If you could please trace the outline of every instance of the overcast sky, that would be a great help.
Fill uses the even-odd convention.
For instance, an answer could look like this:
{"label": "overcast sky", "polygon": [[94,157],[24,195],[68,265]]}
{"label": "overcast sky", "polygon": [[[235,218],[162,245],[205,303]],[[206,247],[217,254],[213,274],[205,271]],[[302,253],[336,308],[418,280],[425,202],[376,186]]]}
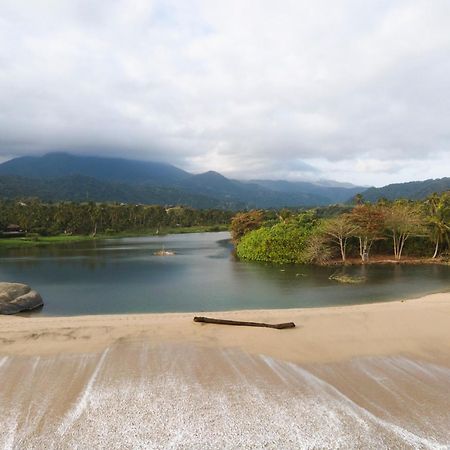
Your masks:
{"label": "overcast sky", "polygon": [[450,0],[181,0],[177,1],[125,0],[0,0],[0,161],[17,156],[63,150],[75,153],[118,156],[149,160],[164,160],[196,173],[212,169],[236,178],[309,179],[324,178],[376,186],[393,182],[450,176]]}

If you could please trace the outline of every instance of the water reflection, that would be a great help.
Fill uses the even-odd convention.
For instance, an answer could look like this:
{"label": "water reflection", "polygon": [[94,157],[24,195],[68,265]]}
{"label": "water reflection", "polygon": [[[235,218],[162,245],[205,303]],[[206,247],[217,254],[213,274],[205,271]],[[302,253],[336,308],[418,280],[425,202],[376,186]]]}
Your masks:
{"label": "water reflection", "polygon": [[[433,265],[421,266],[387,265],[349,266],[338,270],[351,277],[364,277],[364,283],[346,284],[329,279],[337,268],[327,267],[286,265],[282,266],[257,263],[244,263],[234,259],[228,233],[199,234],[117,239],[3,251],[0,255],[0,280],[5,281],[17,281],[27,283],[40,291],[46,303],[41,314],[54,315],[142,312],[225,310],[230,309],[312,307],[361,303],[406,298],[450,289],[450,267]],[[175,256],[159,257],[153,253],[162,248],[176,252]]]}

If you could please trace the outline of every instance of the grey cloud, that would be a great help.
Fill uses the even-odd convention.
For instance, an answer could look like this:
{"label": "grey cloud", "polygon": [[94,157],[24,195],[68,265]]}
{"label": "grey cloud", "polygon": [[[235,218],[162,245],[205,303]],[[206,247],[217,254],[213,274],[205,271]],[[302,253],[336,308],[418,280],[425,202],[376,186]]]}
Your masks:
{"label": "grey cloud", "polygon": [[297,178],[305,176],[358,177],[344,167],[352,164],[372,183],[416,176],[411,160],[419,165],[437,158],[444,164],[450,160],[448,123],[450,118],[450,2],[443,0],[361,2],[356,0],[280,1],[217,2],[209,0],[163,1],[133,0],[98,1],[0,0],[0,157],[61,150],[165,160],[194,171],[213,169],[234,176],[271,176]]}

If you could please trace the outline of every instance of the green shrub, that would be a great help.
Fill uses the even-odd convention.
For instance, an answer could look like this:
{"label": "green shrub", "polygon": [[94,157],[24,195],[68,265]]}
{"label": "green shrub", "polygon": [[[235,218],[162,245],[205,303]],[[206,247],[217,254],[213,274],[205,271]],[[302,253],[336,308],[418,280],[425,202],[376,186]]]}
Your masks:
{"label": "green shrub", "polygon": [[287,263],[304,263],[308,262],[307,243],[308,238],[311,234],[311,227],[301,227],[295,223],[280,223],[268,228],[263,227],[250,232],[243,236],[236,249],[237,256],[242,259],[256,261],[272,262],[280,264]]}

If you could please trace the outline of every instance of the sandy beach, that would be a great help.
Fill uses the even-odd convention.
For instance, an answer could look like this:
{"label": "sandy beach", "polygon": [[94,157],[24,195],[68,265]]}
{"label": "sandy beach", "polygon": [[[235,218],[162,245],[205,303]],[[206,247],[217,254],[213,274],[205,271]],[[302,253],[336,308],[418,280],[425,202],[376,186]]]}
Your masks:
{"label": "sandy beach", "polygon": [[[0,316],[0,353],[4,355],[47,355],[61,353],[98,352],[117,342],[144,340],[153,343],[187,343],[214,348],[237,348],[250,353],[267,355],[291,362],[302,363],[341,361],[358,356],[396,355],[401,354],[450,365],[450,293],[439,293],[416,299],[363,305],[321,308],[218,312],[120,315],[102,315],[63,317],[34,317]],[[194,323],[192,319],[195,315],[275,323],[294,321],[297,328],[283,331],[263,328],[236,327]]]}
{"label": "sandy beach", "polygon": [[288,330],[224,326],[194,323],[192,313],[64,317],[0,317],[0,408],[6,424],[0,431],[0,448],[108,448],[112,445],[127,448],[448,448],[450,442],[450,292],[411,300],[365,305],[315,309],[239,311],[201,314],[205,316],[276,323],[294,321],[298,327]]}

